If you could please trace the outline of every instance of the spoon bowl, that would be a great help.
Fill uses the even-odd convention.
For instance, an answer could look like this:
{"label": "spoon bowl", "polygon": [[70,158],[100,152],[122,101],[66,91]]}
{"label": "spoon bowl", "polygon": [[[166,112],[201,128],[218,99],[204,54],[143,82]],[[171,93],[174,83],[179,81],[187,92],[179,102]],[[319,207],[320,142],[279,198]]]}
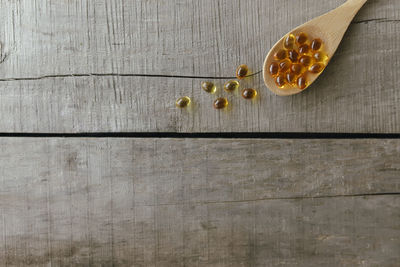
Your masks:
{"label": "spoon bowl", "polygon": [[[281,88],[276,85],[275,78],[270,75],[269,70],[271,63],[275,61],[274,54],[282,48],[285,37],[289,34],[298,34],[302,32],[306,33],[311,39],[318,38],[322,39],[324,43],[323,49],[329,58],[329,60],[333,57],[345,33],[351,22],[360,9],[368,0],[349,0],[341,6],[294,29],[284,36],[275,44],[266,57],[263,68],[263,74],[265,85],[274,93],[281,96],[288,96],[300,93],[305,90],[305,89],[302,90],[294,86],[286,88]],[[318,74],[308,74],[308,84],[307,89],[319,76],[322,72]],[[330,62],[328,61],[326,65]]]}

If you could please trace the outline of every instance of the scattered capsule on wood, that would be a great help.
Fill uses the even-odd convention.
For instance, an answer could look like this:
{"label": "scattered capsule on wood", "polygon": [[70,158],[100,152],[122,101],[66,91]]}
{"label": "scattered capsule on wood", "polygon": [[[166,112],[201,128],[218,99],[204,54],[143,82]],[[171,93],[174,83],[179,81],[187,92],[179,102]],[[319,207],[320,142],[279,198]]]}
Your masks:
{"label": "scattered capsule on wood", "polygon": [[242,91],[242,97],[245,99],[253,99],[257,96],[257,92],[256,90],[251,88],[247,88]]}
{"label": "scattered capsule on wood", "polygon": [[236,71],[236,75],[238,79],[244,79],[247,75],[249,71],[248,66],[243,64],[239,66]]}
{"label": "scattered capsule on wood", "polygon": [[240,85],[238,81],[232,80],[233,81],[229,81],[224,84],[224,90],[228,92],[232,92],[236,90],[239,86]]}
{"label": "scattered capsule on wood", "polygon": [[176,102],[176,107],[181,108],[185,108],[189,106],[191,102],[191,99],[188,97],[187,96],[179,98]]}
{"label": "scattered capsule on wood", "polygon": [[211,82],[202,82],[201,85],[202,88],[205,92],[209,93],[214,94],[216,90],[216,86]]}
{"label": "scattered capsule on wood", "polygon": [[222,97],[221,98],[217,98],[214,102],[214,108],[217,109],[223,109],[227,107],[229,103],[227,99]]}

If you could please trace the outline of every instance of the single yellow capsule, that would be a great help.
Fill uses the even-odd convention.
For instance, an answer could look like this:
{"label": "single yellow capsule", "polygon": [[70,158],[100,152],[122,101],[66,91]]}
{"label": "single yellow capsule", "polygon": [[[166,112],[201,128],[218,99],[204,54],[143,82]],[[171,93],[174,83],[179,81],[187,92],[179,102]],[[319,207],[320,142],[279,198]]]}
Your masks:
{"label": "single yellow capsule", "polygon": [[257,96],[257,92],[256,90],[251,88],[247,88],[242,91],[242,97],[245,99],[253,99]]}
{"label": "single yellow capsule", "polygon": [[214,108],[217,109],[223,109],[227,107],[229,103],[227,99],[222,97],[221,98],[217,98],[214,102]]}
{"label": "single yellow capsule", "polygon": [[202,89],[206,92],[212,94],[214,94],[216,91],[216,86],[211,82],[202,82],[201,85]]}
{"label": "single yellow capsule", "polygon": [[285,37],[284,42],[284,47],[289,50],[292,49],[294,49],[295,41],[295,36],[293,34],[289,34],[289,35]]}
{"label": "single yellow capsule", "polygon": [[236,90],[240,85],[238,81],[233,80],[226,82],[224,85],[224,90],[228,92],[232,92]]}
{"label": "single yellow capsule", "polygon": [[191,103],[191,99],[188,97],[187,96],[179,98],[176,102],[176,107],[180,108],[184,108],[188,107]]}
{"label": "single yellow capsule", "polygon": [[236,75],[238,79],[244,79],[248,74],[249,70],[247,65],[243,64],[239,66],[236,71]]}
{"label": "single yellow capsule", "polygon": [[313,53],[313,56],[316,62],[321,62],[325,64],[328,62],[329,58],[324,52],[320,51]]}

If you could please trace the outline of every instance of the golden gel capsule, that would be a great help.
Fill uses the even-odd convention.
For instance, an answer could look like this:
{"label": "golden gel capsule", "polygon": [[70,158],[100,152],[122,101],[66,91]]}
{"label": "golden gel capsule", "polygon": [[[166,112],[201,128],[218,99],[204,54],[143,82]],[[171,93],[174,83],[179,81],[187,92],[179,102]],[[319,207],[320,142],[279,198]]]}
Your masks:
{"label": "golden gel capsule", "polygon": [[310,48],[308,44],[304,44],[300,46],[299,49],[299,54],[305,55],[303,54],[308,54],[310,50]]}
{"label": "golden gel capsule", "polygon": [[306,55],[304,55],[300,57],[299,62],[301,64],[305,67],[307,67],[311,65],[313,61],[311,57]]}
{"label": "golden gel capsule", "polygon": [[294,74],[296,76],[300,75],[303,71],[303,66],[300,64],[292,64],[291,69],[290,67],[290,72]]}
{"label": "golden gel capsule", "polygon": [[280,72],[283,73],[290,69],[292,62],[291,64],[290,60],[286,59],[284,60],[282,60],[279,64]]}
{"label": "golden gel capsule", "polygon": [[321,39],[317,38],[318,39],[314,39],[311,44],[311,48],[312,50],[317,51],[321,49],[322,45],[322,43],[323,43]]}
{"label": "golden gel capsule", "polygon": [[239,85],[240,85],[238,81],[232,80],[227,82],[224,85],[224,90],[227,92],[232,92],[236,90],[237,88],[238,90]]}
{"label": "golden gel capsule", "polygon": [[282,73],[280,74],[276,77],[275,82],[278,87],[283,88],[286,84],[286,79],[285,74]]}
{"label": "golden gel capsule", "polygon": [[288,72],[286,75],[286,79],[289,84],[295,84],[296,82],[296,75],[292,72]]}
{"label": "golden gel capsule", "polygon": [[320,63],[315,63],[309,67],[309,72],[316,74],[322,72],[325,66],[324,64]]}
{"label": "golden gel capsule", "polygon": [[282,49],[278,51],[274,54],[274,58],[279,61],[284,59],[287,58],[287,51],[283,49]]}
{"label": "golden gel capsule", "polygon": [[191,102],[191,99],[188,97],[187,96],[179,98],[176,102],[176,107],[181,108],[185,108],[189,106]]}
{"label": "golden gel capsule", "polygon": [[217,98],[214,102],[214,108],[217,109],[223,109],[227,107],[229,103],[227,99],[222,97],[221,98]]}
{"label": "golden gel capsule", "polygon": [[293,49],[295,44],[295,36],[293,34],[289,34],[289,35],[285,37],[284,42],[284,47],[289,50],[289,49]]}
{"label": "golden gel capsule", "polygon": [[302,45],[306,43],[308,39],[308,37],[306,33],[302,32],[300,33],[296,36],[296,40],[297,44]]}
{"label": "golden gel capsule", "polygon": [[271,63],[269,70],[269,71],[271,75],[272,76],[274,77],[278,75],[279,71],[279,64],[276,62],[272,62],[274,63]]}
{"label": "golden gel capsule", "polygon": [[243,64],[239,66],[236,71],[236,77],[239,79],[244,79],[247,75],[249,71],[248,66],[244,64]]}
{"label": "golden gel capsule", "polygon": [[308,83],[305,75],[300,76],[297,80],[297,87],[302,90],[304,90],[308,85]]}
{"label": "golden gel capsule", "polygon": [[298,59],[299,55],[297,51],[295,50],[290,50],[288,51],[289,59],[294,63],[298,61]]}
{"label": "golden gel capsule", "polygon": [[211,82],[202,82],[201,85],[202,88],[205,92],[209,93],[214,94],[216,90],[216,86]]}
{"label": "golden gel capsule", "polygon": [[319,51],[315,53],[314,54],[313,56],[316,62],[321,62],[325,64],[328,62],[329,58],[324,52],[320,51]]}
{"label": "golden gel capsule", "polygon": [[257,96],[257,92],[256,90],[251,88],[247,88],[242,91],[242,97],[245,99],[253,99]]}

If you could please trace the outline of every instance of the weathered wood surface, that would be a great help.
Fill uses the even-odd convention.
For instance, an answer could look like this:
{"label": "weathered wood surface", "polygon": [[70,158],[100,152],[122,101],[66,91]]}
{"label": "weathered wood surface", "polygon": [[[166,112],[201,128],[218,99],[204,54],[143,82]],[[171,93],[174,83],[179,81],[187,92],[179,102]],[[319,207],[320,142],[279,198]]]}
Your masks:
{"label": "weathered wood surface", "polygon": [[32,265],[37,266],[90,266],[239,266],[396,266],[400,259],[400,140],[283,140],[113,139],[26,139],[4,138],[0,140],[0,266]]}
{"label": "weathered wood surface", "polygon": [[[227,112],[216,112],[211,107],[213,97],[202,93],[199,85],[202,79],[192,79],[136,77],[137,74],[179,75],[220,77],[231,76],[239,63],[246,63],[256,71],[261,69],[263,60],[273,43],[292,28],[343,3],[345,0],[306,0],[300,1],[280,0],[240,0],[134,1],[26,0],[16,1],[0,0],[0,40],[3,44],[2,53],[4,60],[0,65],[0,132],[107,132],[111,131],[154,132],[358,132],[400,133],[400,78],[398,66],[400,62],[400,2],[396,0],[370,0],[356,18],[332,62],[318,82],[304,94],[288,98],[275,97],[264,87],[260,74],[243,86],[253,86],[260,90],[260,99],[255,103],[246,102],[235,96],[229,96],[233,108]],[[181,95],[193,96],[196,106],[192,112],[179,112],[174,107],[174,101]]]}

